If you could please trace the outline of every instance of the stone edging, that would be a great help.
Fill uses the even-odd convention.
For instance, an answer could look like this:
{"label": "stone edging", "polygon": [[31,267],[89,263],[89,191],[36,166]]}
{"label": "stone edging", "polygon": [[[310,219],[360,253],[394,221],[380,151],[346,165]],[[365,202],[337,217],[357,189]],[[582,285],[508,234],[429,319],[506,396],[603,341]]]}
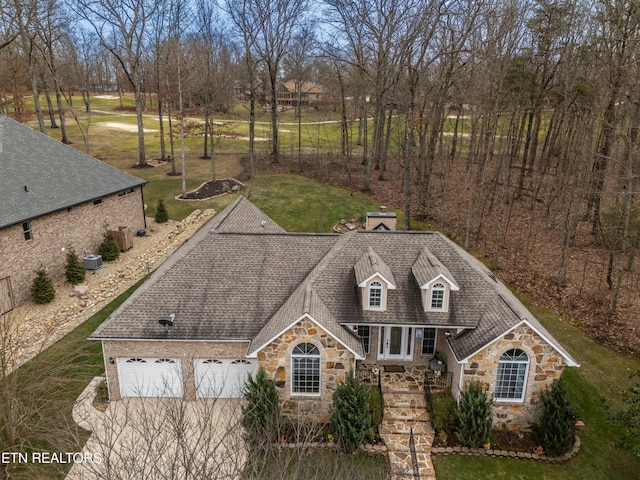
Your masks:
{"label": "stone edging", "polygon": [[[327,442],[319,442],[299,443],[291,442],[293,443],[284,442],[277,444],[283,448],[317,448],[322,449],[337,448],[338,444],[332,440]],[[383,453],[388,451],[387,447],[383,442],[378,444],[372,444],[360,445],[359,450],[364,451],[368,453]]]}
{"label": "stone edging", "polygon": [[559,457],[552,457],[545,455],[540,455],[533,453],[479,448],[459,447],[434,447],[430,450],[432,454],[449,455],[453,454],[483,456],[510,458],[533,460],[556,464],[563,463],[574,457],[580,451],[581,443],[579,436],[575,435],[574,445],[570,451]]}

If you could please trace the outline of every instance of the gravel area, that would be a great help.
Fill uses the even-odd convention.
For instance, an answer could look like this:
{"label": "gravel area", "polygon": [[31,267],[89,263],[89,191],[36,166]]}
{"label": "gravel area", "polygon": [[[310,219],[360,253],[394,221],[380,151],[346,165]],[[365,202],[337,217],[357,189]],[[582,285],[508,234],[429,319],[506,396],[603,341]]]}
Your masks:
{"label": "gravel area", "polygon": [[103,268],[93,273],[87,271],[84,284],[88,289],[85,295],[78,296],[73,286],[65,282],[56,283],[56,297],[52,303],[45,305],[37,305],[30,303],[20,306],[5,316],[0,335],[4,337],[3,343],[7,349],[11,350],[14,367],[24,363],[60,339],[151,271],[155,269],[179,246],[205,223],[215,215],[215,210],[195,210],[191,215],[181,222],[171,221],[158,225],[153,218],[147,218],[147,237],[134,237],[134,247],[121,254],[118,260],[103,264]]}

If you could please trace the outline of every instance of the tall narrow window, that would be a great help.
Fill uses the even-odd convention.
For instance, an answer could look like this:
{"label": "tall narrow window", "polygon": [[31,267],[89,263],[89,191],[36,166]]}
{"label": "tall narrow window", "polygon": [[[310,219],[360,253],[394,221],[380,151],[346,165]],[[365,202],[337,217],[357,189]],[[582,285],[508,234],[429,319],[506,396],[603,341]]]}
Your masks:
{"label": "tall narrow window", "polygon": [[382,285],[379,281],[375,281],[370,283],[369,288],[369,308],[382,308]]}
{"label": "tall narrow window", "polygon": [[519,349],[511,349],[502,355],[499,362],[494,398],[502,400],[510,400],[519,401],[524,399],[524,395],[527,371],[529,363],[529,359],[526,353]]}
{"label": "tall narrow window", "polygon": [[370,326],[366,325],[358,325],[357,328],[357,335],[361,338],[363,346],[364,351],[365,355],[370,353]]}
{"label": "tall narrow window", "polygon": [[445,286],[441,283],[437,283],[432,286],[431,292],[431,300],[430,304],[432,310],[443,310],[444,308]]}
{"label": "tall narrow window", "polygon": [[292,373],[292,395],[320,395],[320,351],[315,345],[308,343],[300,343],[292,351],[291,367]]}
{"label": "tall narrow window", "polygon": [[24,239],[27,241],[32,240],[33,237],[30,222],[24,222],[22,223]]}
{"label": "tall narrow window", "polygon": [[422,351],[422,355],[429,356],[433,356],[435,353],[436,338],[436,334],[437,330],[434,328],[423,328]]}

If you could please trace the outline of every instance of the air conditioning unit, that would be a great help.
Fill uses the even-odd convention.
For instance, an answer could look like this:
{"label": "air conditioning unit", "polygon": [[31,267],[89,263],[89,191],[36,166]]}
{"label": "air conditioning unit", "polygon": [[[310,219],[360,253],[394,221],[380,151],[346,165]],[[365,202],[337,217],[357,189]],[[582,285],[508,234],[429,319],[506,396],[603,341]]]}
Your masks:
{"label": "air conditioning unit", "polygon": [[85,269],[93,271],[99,270],[102,266],[102,259],[101,255],[96,255],[92,254],[84,257],[83,262]]}

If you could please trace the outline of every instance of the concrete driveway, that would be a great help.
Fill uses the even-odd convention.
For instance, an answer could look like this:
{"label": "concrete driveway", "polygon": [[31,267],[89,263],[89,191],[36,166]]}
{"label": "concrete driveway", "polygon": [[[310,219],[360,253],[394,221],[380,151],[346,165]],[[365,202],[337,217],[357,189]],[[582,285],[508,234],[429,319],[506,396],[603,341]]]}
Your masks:
{"label": "concrete driveway", "polygon": [[82,458],[78,456],[67,478],[71,480],[168,479],[184,480],[191,479],[239,479],[247,454],[240,423],[242,399],[206,399],[194,401],[185,401],[181,399],[132,398],[110,403],[104,413],[94,408],[95,387],[102,379],[97,377],[87,387],[78,400],[73,412],[74,420],[82,427],[92,432],[83,450]]}

